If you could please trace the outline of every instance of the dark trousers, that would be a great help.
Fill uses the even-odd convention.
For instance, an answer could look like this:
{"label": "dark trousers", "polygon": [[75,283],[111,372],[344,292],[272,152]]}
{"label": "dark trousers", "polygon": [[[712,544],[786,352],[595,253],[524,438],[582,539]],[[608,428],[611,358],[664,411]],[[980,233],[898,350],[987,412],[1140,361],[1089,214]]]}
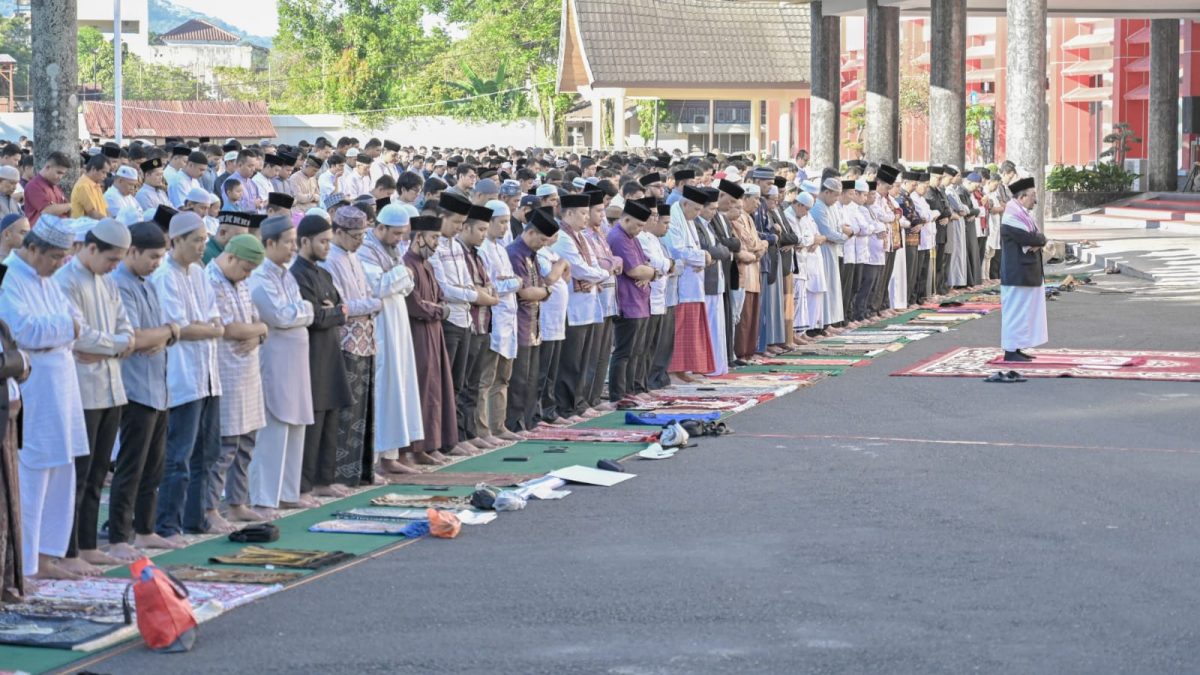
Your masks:
{"label": "dark trousers", "polygon": [[509,383],[505,427],[514,432],[533,429],[536,425],[537,384],[539,361],[539,346],[519,346],[514,362]]}
{"label": "dark trousers", "polygon": [[466,327],[460,327],[443,320],[442,325],[447,354],[449,360],[453,382],[453,387],[456,398],[465,382],[470,350],[470,329]]}
{"label": "dark trousers", "polygon": [[336,466],[337,434],[340,409],[314,411],[314,423],[306,427],[305,431],[301,486],[301,492],[306,493],[318,486],[327,486],[335,482]]}
{"label": "dark trousers", "polygon": [[[732,311],[732,296],[730,290],[726,289],[723,298],[724,326],[727,351],[727,363],[732,364],[737,359],[734,347],[734,321]],[[665,322],[660,326],[656,340],[660,342],[665,339],[662,332],[665,327]],[[673,343],[674,326],[673,321],[670,329],[671,339]],[[650,348],[655,349],[654,344],[650,342]]]}
{"label": "dark trousers", "polygon": [[614,320],[614,346],[610,361],[608,376],[610,401],[620,401],[633,391],[633,369],[631,365],[634,354],[644,350],[648,323],[648,318],[627,318],[619,317]]}
{"label": "dark trousers", "polygon": [[848,321],[856,320],[854,309],[854,298],[862,282],[864,264],[858,263],[848,263],[843,265],[841,278],[842,284],[843,316]]}
{"label": "dark trousers", "polygon": [[121,448],[116,460],[110,493],[109,520],[109,543],[114,544],[131,542],[134,534],[149,535],[154,533],[154,518],[159,486],[163,473],[168,415],[166,410],[158,410],[130,401],[123,409],[120,422]]}
{"label": "dark trousers", "polygon": [[156,531],[160,536],[169,537],[187,531],[199,532],[207,529],[203,506],[204,498],[208,491],[208,478],[221,453],[219,397],[211,396],[170,408],[168,415],[165,466],[157,504]]}
{"label": "dark trousers", "polygon": [[675,326],[675,306],[667,307],[661,321],[660,336],[652,357],[647,383],[649,390],[655,390],[670,386],[670,380],[667,370],[673,355]]}
{"label": "dark trousers", "polygon": [[567,326],[560,359],[557,380],[553,386],[558,413],[565,418],[580,414],[587,408],[586,398],[581,395],[585,388],[590,391],[590,387],[585,381],[587,359],[591,352],[592,344],[600,324],[588,324],[575,326]]}
{"label": "dark trousers", "polygon": [[860,321],[865,319],[871,314],[870,307],[871,295],[882,272],[884,266],[863,264],[861,268],[861,279],[853,300],[852,315],[852,321]]}
{"label": "dark trousers", "polygon": [[589,407],[595,407],[601,404],[604,384],[613,342],[613,327],[614,317],[606,317],[603,324],[599,326],[598,333],[594,343],[594,355],[584,379],[589,388],[587,392],[587,402]]}
{"label": "dark trousers", "polygon": [[490,333],[469,335],[469,345],[464,382],[462,386],[455,382],[458,426],[460,440],[470,440],[478,437],[476,418],[479,402],[479,390],[477,386],[484,361],[483,355],[490,347]]}
{"label": "dark trousers", "polygon": [[80,550],[94,550],[98,548],[98,523],[101,494],[110,463],[111,454],[120,424],[122,406],[108,408],[83,410],[90,454],[75,458],[76,485],[75,490],[75,516],[67,551],[67,557],[77,557]]}
{"label": "dark trousers", "polygon": [[976,245],[978,238],[975,219],[967,219],[965,223],[964,245],[967,261],[967,285],[976,286],[982,282],[982,272],[981,268],[982,258],[980,251]]}
{"label": "dark trousers", "polygon": [[920,262],[916,245],[910,246],[905,245],[906,260],[906,269],[907,275],[906,279],[908,295],[906,300],[907,304],[919,304],[918,298],[923,294],[917,290],[920,276]]}
{"label": "dark trousers", "polygon": [[927,296],[927,289],[929,285],[930,273],[930,250],[917,250],[917,262],[918,274],[915,288],[910,288],[910,297],[916,304],[920,304]]}
{"label": "dark trousers", "polygon": [[885,263],[880,277],[876,279],[870,300],[870,308],[873,312],[877,313],[881,312],[890,307],[888,292],[888,286],[895,264],[895,251],[886,253]]}
{"label": "dark trousers", "polygon": [[540,347],[539,352],[537,384],[537,420],[545,422],[551,422],[559,418],[559,413],[555,397],[555,389],[564,340],[544,341]]}
{"label": "dark trousers", "polygon": [[999,251],[996,252],[990,262],[988,273],[989,275],[989,279],[1000,279],[1000,272],[1001,256]]}
{"label": "dark trousers", "polygon": [[860,263],[843,263],[841,267],[840,277],[842,293],[843,311],[844,318],[848,321],[853,321],[853,298],[862,275]]}
{"label": "dark trousers", "polygon": [[648,379],[653,355],[662,336],[662,328],[664,315],[652,315],[647,319],[645,336],[641,348],[634,352],[632,362],[632,378],[630,386],[632,393],[639,394],[649,392]]}
{"label": "dark trousers", "polygon": [[935,264],[936,272],[934,289],[936,295],[944,295],[948,292],[947,279],[947,274],[949,253],[946,242],[936,243],[936,259]]}

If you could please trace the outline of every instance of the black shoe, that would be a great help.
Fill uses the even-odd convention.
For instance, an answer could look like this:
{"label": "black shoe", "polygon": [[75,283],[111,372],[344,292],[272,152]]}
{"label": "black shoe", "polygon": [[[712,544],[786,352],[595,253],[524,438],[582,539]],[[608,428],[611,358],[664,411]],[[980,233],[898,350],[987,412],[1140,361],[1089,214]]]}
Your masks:
{"label": "black shoe", "polygon": [[736,359],[732,364],[733,366],[738,367],[743,367],[751,364],[741,359]]}
{"label": "black shoe", "polygon": [[1032,358],[1022,353],[1019,351],[1006,351],[1004,357],[1004,362],[1028,362],[1033,360]]}
{"label": "black shoe", "polygon": [[1016,353],[1025,358],[1026,360],[1031,361],[1035,360],[1036,357],[1029,355],[1022,350],[1016,350]]}

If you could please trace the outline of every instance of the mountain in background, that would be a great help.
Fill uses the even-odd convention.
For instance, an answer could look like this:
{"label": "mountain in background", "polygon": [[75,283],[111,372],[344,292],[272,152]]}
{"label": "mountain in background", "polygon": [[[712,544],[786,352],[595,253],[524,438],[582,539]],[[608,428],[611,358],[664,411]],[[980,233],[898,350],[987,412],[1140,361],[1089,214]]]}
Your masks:
{"label": "mountain in background", "polygon": [[[179,6],[170,0],[149,0],[149,29],[151,33],[161,34],[169,31],[191,19],[201,19],[208,22],[241,38],[254,45],[269,49],[273,46],[271,38],[258,35],[252,35],[218,18]],[[0,0],[1,4],[12,0]]]}
{"label": "mountain in background", "polygon": [[[254,45],[268,49],[272,46],[271,38],[259,35],[252,35],[218,18],[179,6],[170,0],[149,0],[148,4],[149,20],[149,32],[159,34],[167,32],[191,19],[202,19],[245,40]],[[16,0],[0,0],[0,16],[12,16],[16,9]]]}

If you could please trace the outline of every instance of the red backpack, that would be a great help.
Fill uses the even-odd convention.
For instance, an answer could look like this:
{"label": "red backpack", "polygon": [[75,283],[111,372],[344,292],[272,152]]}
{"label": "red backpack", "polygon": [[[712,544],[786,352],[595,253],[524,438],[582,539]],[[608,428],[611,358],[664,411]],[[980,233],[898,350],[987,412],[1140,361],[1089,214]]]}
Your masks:
{"label": "red backpack", "polygon": [[182,583],[167,572],[155,566],[146,556],[129,565],[132,581],[125,590],[123,604],[126,624],[131,621],[130,592],[132,588],[136,610],[138,628],[147,646],[155,651],[166,652],[189,651],[195,643],[197,621],[188,600],[188,590]]}

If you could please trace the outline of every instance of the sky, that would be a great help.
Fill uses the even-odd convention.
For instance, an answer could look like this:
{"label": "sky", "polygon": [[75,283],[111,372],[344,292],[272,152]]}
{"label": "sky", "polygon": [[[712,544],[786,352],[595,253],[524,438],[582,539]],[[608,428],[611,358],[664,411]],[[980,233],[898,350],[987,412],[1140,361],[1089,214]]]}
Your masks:
{"label": "sky", "polygon": [[274,37],[278,27],[276,0],[173,0],[176,5],[201,12],[223,20],[251,34],[269,37]]}

